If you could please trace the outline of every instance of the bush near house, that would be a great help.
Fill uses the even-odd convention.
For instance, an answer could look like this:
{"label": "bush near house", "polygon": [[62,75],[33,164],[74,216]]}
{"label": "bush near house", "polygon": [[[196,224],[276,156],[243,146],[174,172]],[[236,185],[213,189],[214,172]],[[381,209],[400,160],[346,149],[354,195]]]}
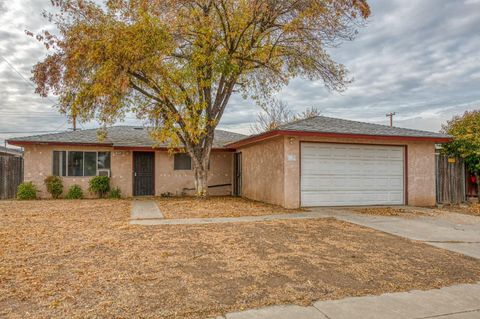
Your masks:
{"label": "bush near house", "polygon": [[37,191],[38,193],[37,187],[32,183],[34,182],[23,182],[18,186],[17,193],[17,199],[22,200],[33,200],[37,198]]}
{"label": "bush near house", "polygon": [[48,192],[52,195],[52,198],[57,199],[62,195],[64,187],[63,184],[62,179],[58,176],[49,176],[45,178],[44,183]]}
{"label": "bush near house", "polygon": [[67,199],[83,199],[83,193],[82,188],[78,185],[75,184],[70,187],[68,192],[66,196]]}
{"label": "bush near house", "polygon": [[121,193],[121,191],[118,187],[111,189],[108,195],[108,198],[113,199],[120,199],[122,198]]}
{"label": "bush near house", "polygon": [[89,184],[89,190],[90,192],[95,194],[100,198],[104,198],[106,194],[110,191],[110,178],[107,176],[97,176],[90,179]]}

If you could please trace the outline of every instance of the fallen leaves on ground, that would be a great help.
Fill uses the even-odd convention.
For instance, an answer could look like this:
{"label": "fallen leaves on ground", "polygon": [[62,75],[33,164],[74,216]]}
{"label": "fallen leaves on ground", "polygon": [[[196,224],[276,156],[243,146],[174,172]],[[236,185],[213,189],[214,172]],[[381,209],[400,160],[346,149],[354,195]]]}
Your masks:
{"label": "fallen leaves on ground", "polygon": [[351,224],[330,219],[277,221],[227,224],[143,226],[128,225],[130,202],[121,200],[84,200],[78,201],[50,200],[28,202],[0,201],[0,317],[13,318],[87,317],[128,318],[134,317],[153,318],[203,318],[227,312],[276,304],[308,304],[314,301],[416,289],[428,289],[461,283],[471,283],[480,281],[480,264],[476,259]]}
{"label": "fallen leaves on ground", "polygon": [[442,210],[444,210],[456,212],[475,216],[480,216],[480,203],[471,203],[464,205],[460,205],[446,206],[442,207]]}
{"label": "fallen leaves on ground", "polygon": [[167,197],[157,199],[157,203],[161,211],[165,217],[171,219],[194,218],[229,217],[252,216],[256,216],[276,214],[280,214],[297,213],[305,210],[303,209],[286,209],[279,206],[246,199],[238,197],[226,196],[218,196],[216,197],[199,198],[193,197]]}
{"label": "fallen leaves on ground", "polygon": [[363,214],[383,216],[400,216],[404,217],[423,216],[428,216],[433,214],[429,213],[431,214],[418,210],[412,209],[408,209],[393,207],[369,207],[367,208],[360,208],[354,209],[354,211]]}

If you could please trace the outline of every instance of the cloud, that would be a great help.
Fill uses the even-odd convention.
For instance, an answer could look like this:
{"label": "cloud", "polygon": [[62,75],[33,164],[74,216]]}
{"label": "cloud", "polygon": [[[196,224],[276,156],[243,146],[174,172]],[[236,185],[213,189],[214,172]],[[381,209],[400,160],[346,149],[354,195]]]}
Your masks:
{"label": "cloud", "polygon": [[[392,111],[399,113],[397,123],[416,128],[425,128],[421,120],[431,123],[427,126],[433,130],[439,130],[442,122],[451,117],[452,112],[446,112],[452,108],[461,113],[467,108],[480,108],[480,86],[477,79],[480,69],[480,34],[477,29],[480,22],[480,4],[476,2],[466,2],[442,0],[416,1],[371,1],[373,14],[367,27],[363,28],[355,41],[346,43],[337,49],[330,51],[337,61],[344,63],[350,71],[354,81],[345,92],[339,93],[325,91],[321,82],[308,82],[297,78],[278,95],[299,111],[310,105],[316,105],[328,115],[354,119],[386,123],[385,113]],[[428,118],[423,115],[425,110],[435,110],[435,119]]]}
{"label": "cloud", "polygon": [[[439,130],[442,123],[467,109],[480,108],[480,31],[480,0],[455,1],[445,0],[371,0],[372,16],[367,26],[361,29],[356,40],[329,51],[336,61],[343,63],[349,70],[353,81],[344,92],[331,92],[325,89],[322,82],[293,79],[276,97],[284,100],[298,113],[311,106],[319,108],[324,115],[387,124],[385,113],[393,111],[397,113],[394,120],[396,125],[420,129]],[[53,28],[41,15],[42,10],[50,8],[48,0],[0,1],[0,55],[6,58],[25,78],[29,78],[31,67],[46,55],[45,48],[32,38],[25,35],[24,30],[39,31]],[[33,88],[19,77],[4,61],[0,58],[0,131],[42,130],[65,129],[70,125],[53,109],[51,100],[41,98],[33,92]],[[259,109],[252,101],[233,96],[220,124],[221,128],[249,134],[250,123],[254,121]],[[125,123],[136,124],[141,122],[129,118]],[[0,134],[0,141],[5,138],[18,135]],[[84,127],[93,127],[96,123],[86,123]]]}

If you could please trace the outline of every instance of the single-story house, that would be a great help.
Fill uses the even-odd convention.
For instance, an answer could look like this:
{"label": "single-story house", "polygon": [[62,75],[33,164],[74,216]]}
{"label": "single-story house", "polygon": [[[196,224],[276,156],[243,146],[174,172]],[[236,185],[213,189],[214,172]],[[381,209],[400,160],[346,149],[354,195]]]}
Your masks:
{"label": "single-story house", "polygon": [[[449,135],[318,116],[282,125],[275,130],[252,136],[247,136],[220,130],[216,130],[209,171],[209,192],[214,195],[235,195],[279,205],[289,208],[317,206],[376,205],[407,205],[430,206],[435,205],[435,144],[450,141]],[[158,145],[150,138],[147,127],[114,126],[108,129],[107,138],[102,141],[97,140],[96,130],[86,130],[11,139],[8,143],[24,147],[25,180],[32,181],[43,190],[42,196],[47,196],[43,184],[44,177],[52,174],[62,176],[66,187],[76,183],[87,189],[89,177],[101,174],[111,175],[112,186],[120,188],[124,196],[159,195],[166,193],[177,195],[192,193],[194,185],[192,166],[189,156],[183,153],[170,155],[166,145]]]}
{"label": "single-story house", "polygon": [[5,156],[22,157],[23,155],[23,151],[22,153],[21,149],[17,149],[0,146],[0,156]]}

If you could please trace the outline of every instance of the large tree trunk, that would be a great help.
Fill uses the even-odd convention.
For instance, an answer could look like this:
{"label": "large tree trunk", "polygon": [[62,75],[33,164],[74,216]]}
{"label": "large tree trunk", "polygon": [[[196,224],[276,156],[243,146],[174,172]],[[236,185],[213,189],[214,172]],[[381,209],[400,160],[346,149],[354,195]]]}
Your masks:
{"label": "large tree trunk", "polygon": [[187,150],[192,158],[192,162],[193,166],[195,181],[196,197],[204,197],[208,196],[208,170],[213,139],[214,134],[212,128],[205,138],[203,145],[197,145]]}
{"label": "large tree trunk", "polygon": [[204,167],[200,167],[202,166],[196,167],[194,164],[195,187],[196,189],[196,196],[199,197],[206,197],[208,194],[208,175],[207,171]]}

